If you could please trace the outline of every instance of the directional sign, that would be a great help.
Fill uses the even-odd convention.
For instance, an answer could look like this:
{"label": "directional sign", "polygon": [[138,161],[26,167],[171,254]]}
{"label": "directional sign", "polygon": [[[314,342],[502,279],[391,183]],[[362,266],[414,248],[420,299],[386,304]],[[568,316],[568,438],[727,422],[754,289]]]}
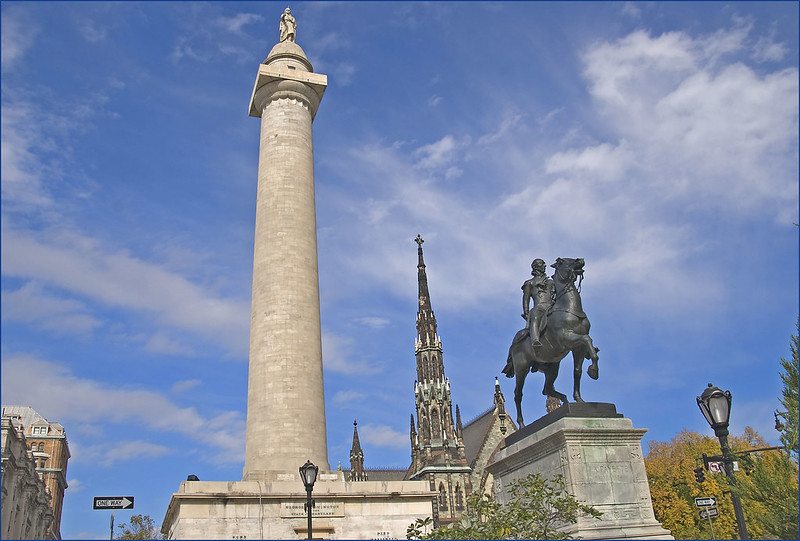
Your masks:
{"label": "directional sign", "polygon": [[708,469],[710,473],[722,473],[723,471],[723,463],[721,462],[709,462],[708,465]]}
{"label": "directional sign", "polygon": [[705,519],[717,517],[719,516],[718,508],[714,507],[709,507],[700,510],[699,513],[701,519]]}
{"label": "directional sign", "polygon": [[134,505],[134,497],[130,496],[131,497],[94,497],[93,504],[93,509],[133,509]]}
{"label": "directional sign", "polygon": [[696,507],[711,507],[716,505],[716,501],[715,497],[703,497],[701,498],[695,498]]}

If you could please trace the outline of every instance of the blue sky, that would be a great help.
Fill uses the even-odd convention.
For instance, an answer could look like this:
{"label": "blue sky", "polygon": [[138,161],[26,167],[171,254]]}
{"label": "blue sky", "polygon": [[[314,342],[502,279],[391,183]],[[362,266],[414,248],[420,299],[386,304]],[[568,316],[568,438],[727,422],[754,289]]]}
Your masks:
{"label": "blue sky", "polygon": [[[732,432],[752,426],[770,442],[777,442],[771,413],[779,406],[779,358],[787,357],[798,314],[798,11],[797,2],[678,2],[674,3],[538,2],[291,3],[299,43],[329,85],[314,123],[318,235],[329,464],[348,464],[353,419],[357,419],[367,467],[405,467],[410,463],[409,420],[413,405],[417,233],[423,235],[431,297],[444,347],[445,369],[465,422],[490,407],[496,375],[511,409],[514,383],[500,375],[512,336],[522,326],[520,285],[529,277],[532,258],[585,257],[582,297],[600,353],[600,380],[582,380],[585,400],[612,403],[652,440],[667,441],[683,428],[711,434],[694,401],[709,381],[733,393]],[[205,480],[240,480],[243,465],[249,318],[259,121],[246,115],[257,68],[276,41],[283,2],[32,3],[2,2],[2,402],[29,406],[66,427],[71,450],[62,526],[64,538],[107,538],[109,513],[90,510],[93,496],[134,495],[137,511],[162,521],[170,496],[189,473]],[[529,377],[524,406],[529,421],[544,412],[541,375]],[[555,386],[571,395],[568,370]]]}

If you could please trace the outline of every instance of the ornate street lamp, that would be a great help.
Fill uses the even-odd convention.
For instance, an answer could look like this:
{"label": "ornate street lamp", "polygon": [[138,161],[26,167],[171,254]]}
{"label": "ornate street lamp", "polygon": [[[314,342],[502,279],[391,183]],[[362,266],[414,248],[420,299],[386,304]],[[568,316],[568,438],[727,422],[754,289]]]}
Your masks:
{"label": "ornate street lamp", "polygon": [[311,497],[313,489],[317,476],[319,468],[308,460],[304,465],[299,468],[300,475],[307,493],[307,501],[305,505],[307,512],[307,518],[308,540],[312,539],[312,509],[314,506],[314,502]]}
{"label": "ornate street lamp", "polygon": [[[724,468],[731,487],[736,487],[736,481],[733,472],[733,461],[728,444],[728,431],[731,401],[731,392],[723,391],[710,383],[701,395],[697,397],[697,403],[705,418],[714,431],[720,442]],[[735,512],[740,540],[748,540],[749,538],[739,497],[731,490],[731,498]]]}

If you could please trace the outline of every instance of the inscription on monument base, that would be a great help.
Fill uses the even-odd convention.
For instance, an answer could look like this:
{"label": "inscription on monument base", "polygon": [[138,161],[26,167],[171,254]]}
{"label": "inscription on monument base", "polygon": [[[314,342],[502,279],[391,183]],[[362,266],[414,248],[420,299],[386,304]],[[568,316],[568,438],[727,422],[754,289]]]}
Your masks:
{"label": "inscription on monument base", "polygon": [[[317,500],[312,508],[312,517],[344,517],[344,504],[340,501],[321,501]],[[307,513],[304,502],[281,502],[281,518],[302,518],[307,516]]]}

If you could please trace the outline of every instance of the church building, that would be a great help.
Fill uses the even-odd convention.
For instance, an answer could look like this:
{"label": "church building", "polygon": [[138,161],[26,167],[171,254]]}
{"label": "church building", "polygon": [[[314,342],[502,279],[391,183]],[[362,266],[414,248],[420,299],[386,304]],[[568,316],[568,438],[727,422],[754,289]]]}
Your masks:
{"label": "church building", "polygon": [[364,455],[355,425],[350,460],[351,468],[342,472],[349,481],[384,480],[422,480],[428,482],[431,490],[437,494],[432,517],[436,527],[457,521],[466,509],[466,499],[474,493],[492,493],[493,477],[484,469],[502,440],[509,434],[516,431],[516,427],[506,413],[503,394],[496,378],[492,406],[463,426],[459,407],[455,404],[455,417],[450,382],[445,373],[442,342],[437,331],[437,323],[431,303],[422,246],[423,240],[419,234],[415,240],[418,246],[418,311],[416,321],[415,353],[417,378],[414,383],[415,411],[410,417],[411,463],[407,470],[381,470],[364,468]]}

